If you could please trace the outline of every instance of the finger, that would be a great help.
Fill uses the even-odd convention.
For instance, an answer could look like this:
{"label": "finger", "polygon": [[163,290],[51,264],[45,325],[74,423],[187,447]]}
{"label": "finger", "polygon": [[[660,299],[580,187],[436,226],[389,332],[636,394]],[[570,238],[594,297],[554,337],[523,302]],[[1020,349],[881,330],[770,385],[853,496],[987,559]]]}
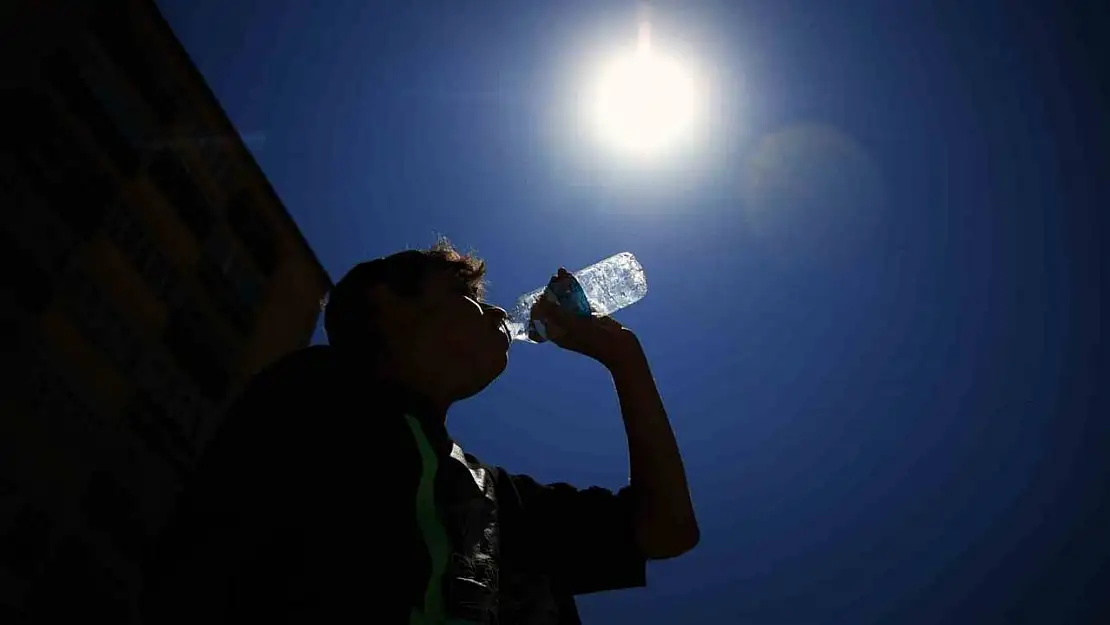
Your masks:
{"label": "finger", "polygon": [[532,312],[546,314],[558,307],[556,303],[552,302],[543,296],[533,306]]}
{"label": "finger", "polygon": [[575,316],[571,313],[559,305],[549,301],[544,301],[540,307],[536,311],[539,316],[546,320],[551,320],[559,323],[565,327],[574,322]]}
{"label": "finger", "polygon": [[532,310],[532,317],[545,321],[552,319],[559,319],[561,310],[557,304],[546,299],[540,299],[534,306]]}
{"label": "finger", "polygon": [[623,329],[623,325],[611,317],[606,316],[602,317],[597,317],[597,322],[600,326],[615,329]]}
{"label": "finger", "polygon": [[566,328],[561,324],[556,321],[550,320],[545,322],[545,327],[546,333],[549,339],[557,343],[561,342],[563,338],[565,338],[567,334]]}

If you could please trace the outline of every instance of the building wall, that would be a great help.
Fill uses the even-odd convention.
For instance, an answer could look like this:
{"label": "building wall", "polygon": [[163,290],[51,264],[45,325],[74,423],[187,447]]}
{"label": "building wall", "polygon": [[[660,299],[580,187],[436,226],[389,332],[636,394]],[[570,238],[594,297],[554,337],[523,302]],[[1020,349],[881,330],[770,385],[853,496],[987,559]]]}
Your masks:
{"label": "building wall", "polygon": [[114,623],[131,619],[134,595],[141,582],[139,563],[170,510],[191,465],[219,423],[220,411],[257,369],[310,341],[330,280],[215,99],[150,0],[43,0],[32,3],[5,3],[0,12],[4,101],[10,103],[3,125],[6,144],[0,153],[0,257],[6,278],[0,283],[0,338],[8,349],[0,356],[6,385],[0,396],[0,622],[17,623],[26,618],[104,618]]}

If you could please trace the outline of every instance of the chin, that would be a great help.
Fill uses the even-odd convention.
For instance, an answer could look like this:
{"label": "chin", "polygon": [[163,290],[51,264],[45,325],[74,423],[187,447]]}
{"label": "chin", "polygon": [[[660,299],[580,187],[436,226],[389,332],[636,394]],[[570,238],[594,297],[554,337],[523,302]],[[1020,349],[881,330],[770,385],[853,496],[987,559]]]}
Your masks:
{"label": "chin", "polygon": [[501,354],[500,357],[493,361],[487,366],[475,367],[475,373],[480,371],[485,373],[474,380],[468,392],[463,395],[460,399],[470,398],[484,390],[491,384],[503,373],[507,366],[508,359],[506,354]]}

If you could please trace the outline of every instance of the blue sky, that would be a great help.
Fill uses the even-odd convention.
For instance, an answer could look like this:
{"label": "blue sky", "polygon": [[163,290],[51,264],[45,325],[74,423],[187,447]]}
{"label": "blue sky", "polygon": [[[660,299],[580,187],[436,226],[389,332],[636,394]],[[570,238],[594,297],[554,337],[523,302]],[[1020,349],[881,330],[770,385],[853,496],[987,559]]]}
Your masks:
{"label": "blue sky", "polygon": [[[639,334],[650,357],[684,454],[704,534],[698,550],[680,559],[651,565],[648,588],[580,599],[585,622],[788,624],[1067,621],[1092,604],[1100,559],[1076,537],[1095,536],[1106,473],[1085,458],[1107,434],[1106,422],[1089,419],[1104,394],[1096,383],[1099,301],[1086,282],[1098,243],[1093,208],[1107,191],[1102,157],[1084,146],[1107,136],[1105,125],[1085,125],[1106,101],[1104,84],[1093,82],[1086,18],[1074,12],[1004,8],[1003,3],[658,2],[653,9],[654,44],[687,59],[701,78],[704,107],[698,138],[660,164],[632,164],[596,144],[575,115],[581,76],[597,49],[634,41],[638,6],[630,2],[235,2],[163,0],[158,3],[334,279],[357,261],[432,242],[440,232],[490,262],[491,300],[506,306],[562,265],[575,270],[618,251],[633,251],[647,269],[649,295],[616,316]],[[611,382],[597,365],[549,346],[517,344],[507,373],[484,394],[455,408],[448,425],[469,452],[540,479],[619,487],[627,478],[625,442]]]}

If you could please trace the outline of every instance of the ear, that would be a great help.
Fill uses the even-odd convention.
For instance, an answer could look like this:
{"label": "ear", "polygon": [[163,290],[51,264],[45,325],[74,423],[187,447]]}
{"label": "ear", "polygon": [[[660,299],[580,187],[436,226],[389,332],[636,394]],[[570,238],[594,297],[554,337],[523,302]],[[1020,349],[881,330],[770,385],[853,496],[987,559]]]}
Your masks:
{"label": "ear", "polygon": [[381,334],[387,343],[403,334],[414,322],[414,300],[399,295],[388,286],[384,284],[375,284],[370,287],[367,296]]}
{"label": "ear", "polygon": [[376,312],[383,312],[394,307],[399,297],[389,286],[383,283],[377,283],[372,285],[368,288],[367,295],[368,300],[371,306],[377,309]]}
{"label": "ear", "polygon": [[398,323],[404,318],[404,314],[399,308],[402,303],[397,295],[386,285],[380,283],[369,286],[365,294],[370,314],[366,318],[365,322],[376,326],[376,334],[380,342],[375,351],[372,365],[376,373],[384,378],[388,379],[395,373],[392,354],[396,348],[398,337]]}

